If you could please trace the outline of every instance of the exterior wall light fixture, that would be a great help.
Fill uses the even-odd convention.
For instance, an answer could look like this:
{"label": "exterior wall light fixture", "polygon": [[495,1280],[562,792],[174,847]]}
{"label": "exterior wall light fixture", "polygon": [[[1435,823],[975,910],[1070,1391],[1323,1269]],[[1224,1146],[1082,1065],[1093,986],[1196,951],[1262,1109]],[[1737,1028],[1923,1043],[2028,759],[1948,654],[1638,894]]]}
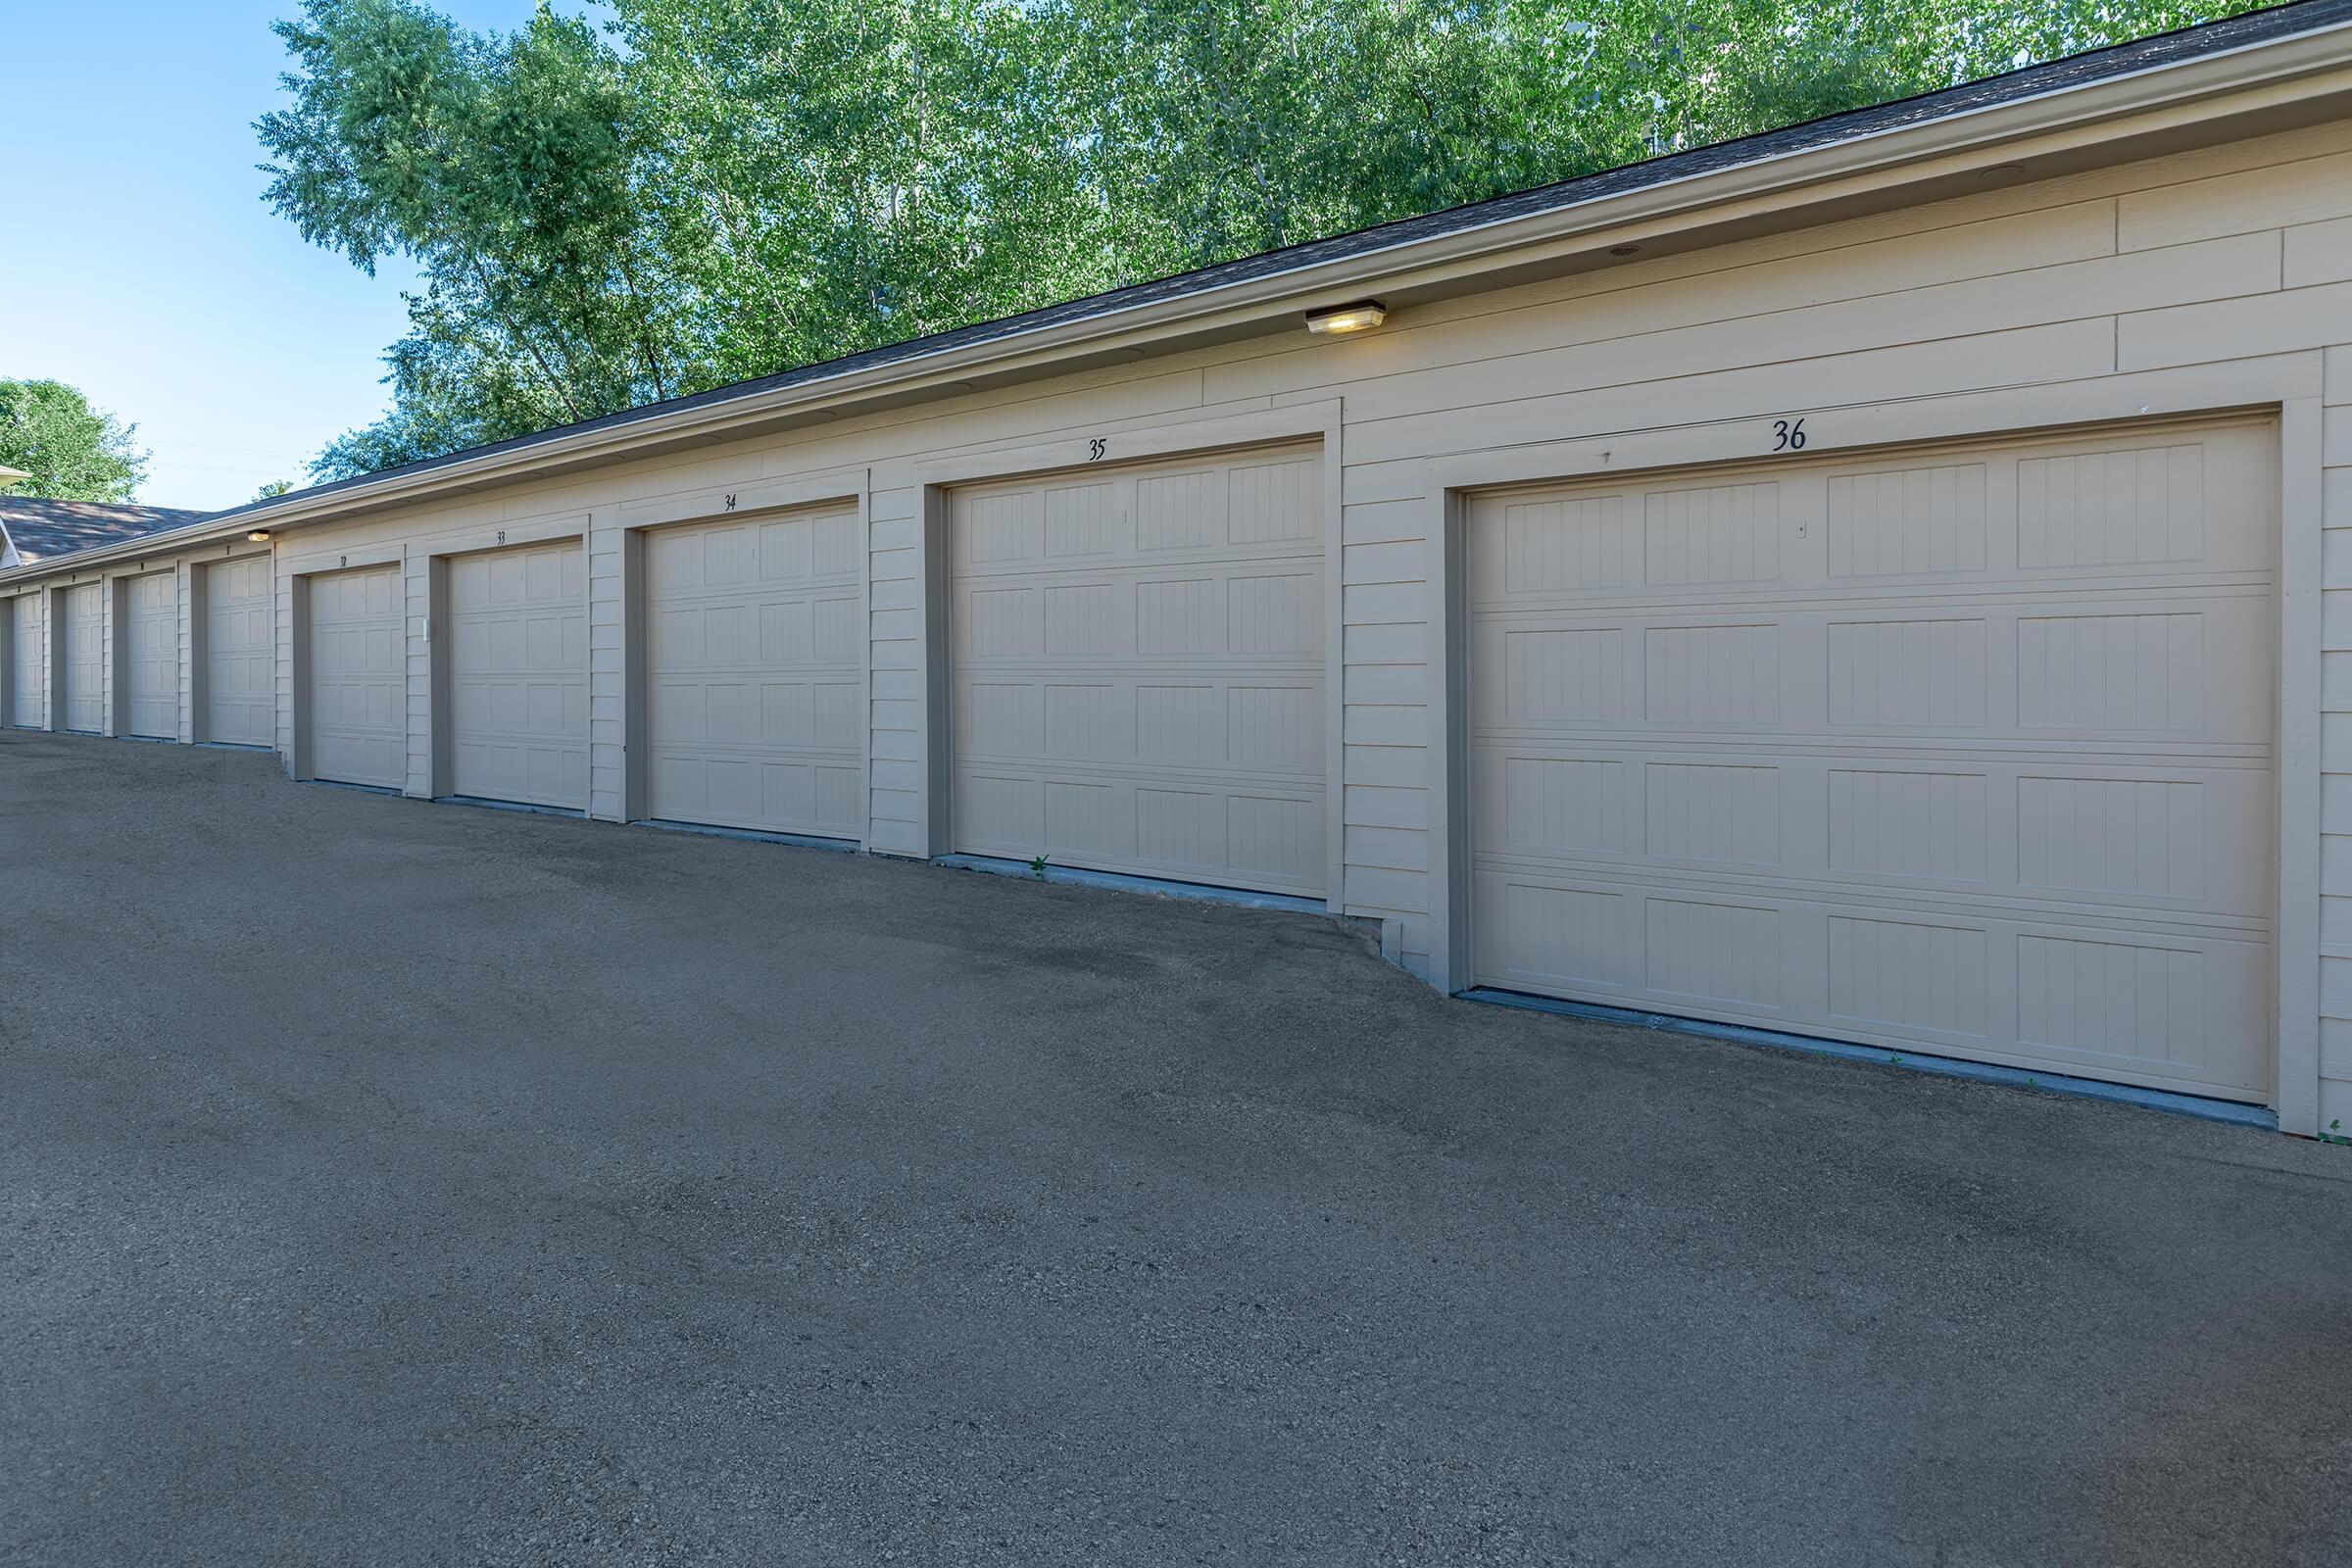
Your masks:
{"label": "exterior wall light fixture", "polygon": [[258,543],[268,543],[273,538],[270,531],[262,529],[255,529],[248,532],[246,537],[249,542]]}
{"label": "exterior wall light fixture", "polygon": [[1374,328],[1382,324],[1388,314],[1384,305],[1376,300],[1362,300],[1340,306],[1306,313],[1305,323],[1309,332],[1319,335],[1342,335]]}

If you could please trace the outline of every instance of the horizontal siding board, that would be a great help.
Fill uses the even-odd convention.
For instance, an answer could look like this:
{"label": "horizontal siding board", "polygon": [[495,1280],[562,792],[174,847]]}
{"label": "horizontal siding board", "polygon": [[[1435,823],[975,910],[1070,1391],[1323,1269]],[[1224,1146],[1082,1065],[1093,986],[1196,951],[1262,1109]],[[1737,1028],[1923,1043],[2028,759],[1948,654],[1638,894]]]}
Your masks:
{"label": "horizontal siding board", "polygon": [[1422,830],[1363,826],[1348,824],[1346,836],[1347,855],[1352,887],[1355,868],[1366,868],[1425,872],[1428,868],[1428,833]]}
{"label": "horizontal siding board", "polygon": [[1426,745],[1430,739],[1428,709],[1418,706],[1368,706],[1349,704],[1346,709],[1344,736],[1348,744],[1357,746],[1409,746]]}
{"label": "horizontal siding board", "polygon": [[2321,949],[2324,956],[2338,958],[2352,958],[2352,897],[2324,896],[2321,901]]}
{"label": "horizontal siding board", "polygon": [[2323,566],[2322,587],[2329,589],[2352,589],[2352,528],[2328,528],[2323,535]]}
{"label": "horizontal siding board", "polygon": [[2321,1069],[2324,1077],[2352,1082],[2352,1021],[2329,1018],[2324,1022],[2321,1033]]}
{"label": "horizontal siding board", "polygon": [[2195,364],[2312,347],[2317,336],[2352,336],[2352,283],[2343,283],[2123,315],[2117,324],[2117,367],[2124,371]]}
{"label": "horizontal siding board", "polygon": [[1351,826],[1427,829],[1430,825],[1429,796],[1426,789],[1368,785],[1349,783],[1344,791],[1345,820]]}
{"label": "horizontal siding board", "polygon": [[2322,833],[2352,835],[2352,775],[2330,775],[2324,776],[2322,787]]}
{"label": "horizontal siding board", "polygon": [[1637,336],[1613,336],[1569,348],[1531,352],[1498,347],[1494,358],[1441,370],[1393,375],[1346,387],[1350,418],[1371,419],[1440,407],[1465,407],[1494,401],[1497,389],[1516,386],[1559,392],[1621,384],[1632,367],[1649,380],[1846,355],[1949,337],[1953,323],[1966,322],[1974,334],[2028,328],[2278,288],[2279,237],[2267,232],[2138,254],[1713,322],[1676,326]]}
{"label": "horizontal siding board", "polygon": [[2323,956],[2321,962],[2322,1011],[2324,1016],[2341,1019],[2352,1019],[2352,957]]}
{"label": "horizontal siding board", "polygon": [[2329,652],[2323,656],[2322,697],[2324,710],[2330,713],[2352,713],[2352,653]]}
{"label": "horizontal siding board", "polygon": [[1515,401],[1456,407],[1356,424],[1351,407],[1348,441],[1432,456],[1556,439],[1563,430],[1595,433],[1746,416],[1761,418],[1783,410],[1828,409],[1984,388],[2077,380],[2109,373],[2115,367],[2115,328],[2109,318],[1973,335],[1852,354],[1562,393],[1534,394]]}
{"label": "horizontal siding board", "polygon": [[1427,514],[1419,499],[1407,501],[1376,502],[1347,506],[1344,521],[1344,538],[1348,545],[1411,541],[1425,546]]}
{"label": "horizontal siding board", "polygon": [[2325,895],[2352,896],[2352,838],[2330,834],[2324,836],[2322,845],[2320,890]]}
{"label": "horizontal siding board", "polygon": [[2322,769],[2324,773],[2339,773],[2352,774],[2352,712],[2329,712],[2322,715]]}
{"label": "horizontal siding board", "polygon": [[1427,597],[1424,583],[1410,582],[1347,586],[1344,591],[1344,613],[1348,628],[1374,624],[1423,623],[1427,618]]}
{"label": "horizontal siding board", "polygon": [[[1677,333],[1738,340],[1742,320],[1786,320],[1791,331],[1820,330],[1810,312],[1838,313],[1840,308],[1989,278],[1994,295],[2002,278],[2111,257],[2114,247],[2114,202],[2098,199],[1843,245],[1834,244],[1739,267],[1733,258],[1762,247],[1743,246],[1723,257],[1666,259],[1614,270],[1572,287],[1464,319],[1449,315],[1423,327],[1402,317],[1398,329],[1315,352],[1303,350],[1210,370],[1211,397],[1318,387],[1342,387],[1350,401],[1407,395],[1405,377],[1442,377],[1451,385],[1490,364],[1576,349],[1630,353],[1630,344]],[[1917,312],[1906,326],[1888,312],[1878,318],[1903,332],[1917,326]],[[1869,315],[1866,308],[1839,313],[1857,324]],[[1962,309],[1981,296],[1963,293],[1950,302]],[[1671,342],[1657,345],[1668,361],[1678,351]],[[2016,310],[2016,300],[1997,300],[1994,309]],[[2269,285],[2276,284],[2275,249]]]}
{"label": "horizontal siding board", "polygon": [[2352,280],[2352,216],[2326,222],[2300,225],[2285,230],[2282,280],[2285,287],[2294,288],[2328,282]]}
{"label": "horizontal siding board", "polygon": [[2322,594],[2322,649],[2328,652],[2352,651],[2352,590],[2325,590]]}
{"label": "horizontal siding board", "polygon": [[1348,904],[1351,908],[1366,905],[1396,911],[1426,912],[1428,906],[1428,878],[1426,872],[1376,866],[1351,866],[1348,875]]}
{"label": "horizontal siding board", "polygon": [[2326,220],[2352,215],[2352,153],[2336,153],[2173,184],[2120,198],[2116,230],[2121,248],[2129,250],[2177,245],[2205,238]]}
{"label": "horizontal siding board", "polygon": [[[1425,457],[1417,455],[1403,458],[1348,459],[1343,472],[1343,499],[1348,510],[1404,501],[1417,502],[1426,494],[1427,468]],[[1352,429],[1346,444],[1349,453],[1395,450],[1352,439]]]}
{"label": "horizontal siding board", "polygon": [[1351,663],[1345,668],[1344,699],[1350,704],[1397,704],[1422,705],[1426,703],[1429,687],[1426,666],[1419,664],[1383,664]]}
{"label": "horizontal siding board", "polygon": [[877,527],[886,522],[911,521],[920,517],[920,488],[914,485],[873,489],[868,499],[868,516]]}
{"label": "horizontal siding board", "polygon": [[1401,664],[1424,661],[1429,653],[1428,625],[1416,618],[1393,623],[1347,625],[1344,636],[1344,658],[1348,664]]}
{"label": "horizontal siding board", "polygon": [[1418,540],[1407,542],[1348,545],[1343,553],[1343,581],[1348,585],[1389,583],[1421,583],[1426,575],[1428,558],[1426,545]]}
{"label": "horizontal siding board", "polygon": [[1345,748],[1345,776],[1350,782],[1378,786],[1426,788],[1429,782],[1430,755],[1426,747],[1349,745]]}

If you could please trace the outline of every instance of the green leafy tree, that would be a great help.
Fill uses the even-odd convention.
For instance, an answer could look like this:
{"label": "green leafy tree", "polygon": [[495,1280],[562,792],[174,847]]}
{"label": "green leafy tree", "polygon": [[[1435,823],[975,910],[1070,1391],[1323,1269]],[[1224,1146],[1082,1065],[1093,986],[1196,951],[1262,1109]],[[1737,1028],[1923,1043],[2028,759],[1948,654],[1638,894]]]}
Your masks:
{"label": "green leafy tree", "polygon": [[78,389],[54,379],[0,380],[0,466],[24,471],[30,477],[0,488],[1,492],[95,503],[131,502],[146,474],[149,454],[135,444],[136,425],[122,423],[114,414],[94,408]]}
{"label": "green leafy tree", "polygon": [[[641,286],[643,223],[618,62],[585,24],[541,8],[526,26],[505,37],[474,35],[411,0],[305,0],[303,19],[274,24],[296,67],[282,78],[295,106],[265,116],[256,127],[272,161],[267,198],[313,241],[339,251],[368,273],[383,255],[413,257],[427,281],[423,294],[408,296],[412,330],[391,356],[397,412],[357,448],[372,459],[423,456],[438,441],[564,422],[669,395],[676,387],[663,296]],[[464,413],[411,412],[409,403],[454,383],[471,388]]]}
{"label": "green leafy tree", "polygon": [[1250,254],[1827,115],[2248,8],[2244,0],[609,0],[611,41],[545,7],[513,35],[467,33],[416,0],[305,0],[302,21],[282,23],[293,105],[259,122],[276,209],[365,269],[395,252],[416,259],[427,284],[409,300],[410,332],[387,354],[393,412],[329,445],[313,469],[319,478],[362,472]]}

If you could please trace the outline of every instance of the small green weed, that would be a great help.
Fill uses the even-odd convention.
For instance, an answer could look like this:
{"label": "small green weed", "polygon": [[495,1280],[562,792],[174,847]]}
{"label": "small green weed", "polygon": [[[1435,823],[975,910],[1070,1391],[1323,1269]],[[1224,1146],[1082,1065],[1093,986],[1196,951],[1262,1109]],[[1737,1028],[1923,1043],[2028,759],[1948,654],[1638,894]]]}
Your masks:
{"label": "small green weed", "polygon": [[1031,873],[1040,880],[1044,878],[1049,862],[1049,857],[1042,854],[1032,858],[1028,863]]}

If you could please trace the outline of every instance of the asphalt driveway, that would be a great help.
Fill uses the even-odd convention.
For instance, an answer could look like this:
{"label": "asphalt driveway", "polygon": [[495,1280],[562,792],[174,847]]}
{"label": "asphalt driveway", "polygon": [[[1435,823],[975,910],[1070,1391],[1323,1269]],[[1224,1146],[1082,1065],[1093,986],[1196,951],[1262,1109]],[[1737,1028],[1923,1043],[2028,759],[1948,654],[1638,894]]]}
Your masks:
{"label": "asphalt driveway", "polygon": [[2352,1561],[2352,1151],[2111,1105],[1442,1001],[1325,921],[1036,884],[811,851],[414,803],[284,782],[265,756],[0,733],[0,1561],[106,1564],[2317,1564]]}

